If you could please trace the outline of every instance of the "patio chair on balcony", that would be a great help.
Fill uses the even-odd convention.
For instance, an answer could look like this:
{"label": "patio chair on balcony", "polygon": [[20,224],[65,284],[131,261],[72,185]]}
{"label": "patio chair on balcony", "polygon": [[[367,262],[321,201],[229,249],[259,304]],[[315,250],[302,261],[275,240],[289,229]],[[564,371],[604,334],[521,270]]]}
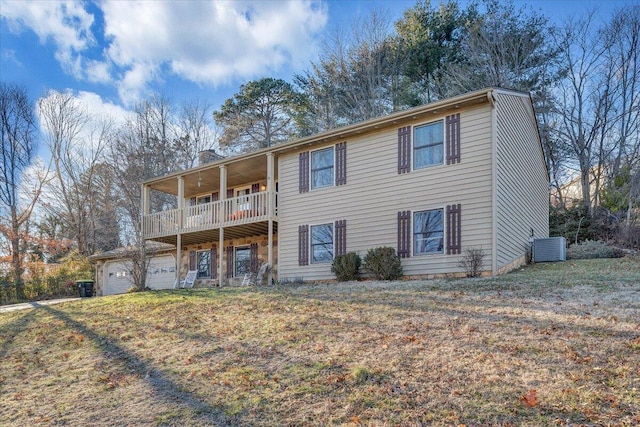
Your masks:
{"label": "patio chair on balcony", "polygon": [[181,288],[192,288],[194,285],[197,275],[198,271],[196,270],[189,270],[184,280],[176,281],[174,285],[174,289],[178,287]]}

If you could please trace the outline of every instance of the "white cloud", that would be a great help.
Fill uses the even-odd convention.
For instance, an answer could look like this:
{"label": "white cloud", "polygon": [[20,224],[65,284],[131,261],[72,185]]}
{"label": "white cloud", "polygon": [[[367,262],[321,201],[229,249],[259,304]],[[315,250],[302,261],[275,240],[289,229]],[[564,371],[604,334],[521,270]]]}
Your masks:
{"label": "white cloud", "polygon": [[114,123],[117,126],[123,125],[127,119],[131,117],[132,112],[116,104],[106,101],[98,94],[91,92],[80,91],[75,96],[79,103],[83,106],[95,117],[101,117],[110,118]]}
{"label": "white cloud", "polygon": [[102,3],[105,20],[105,38],[112,40],[107,56],[117,65],[125,70],[120,88],[123,98],[135,91],[141,89],[153,79],[162,77],[160,71],[168,67],[172,73],[184,79],[216,87],[238,79],[247,79],[275,71],[287,65],[299,66],[307,61],[315,51],[314,37],[325,27],[327,20],[327,9],[322,3],[308,1],[163,2],[125,2],[115,0]]}
{"label": "white cloud", "polygon": [[[326,27],[328,16],[327,5],[318,0],[248,1],[136,1],[106,0],[93,4],[91,9],[85,9],[87,3],[72,1],[1,1],[3,15],[14,32],[29,28],[37,34],[42,45],[52,40],[56,48],[55,56],[66,72],[79,79],[97,83],[109,83],[117,86],[122,100],[129,105],[147,91],[151,84],[162,82],[173,76],[213,88],[275,73],[289,67],[297,70],[315,56],[316,36]],[[87,10],[95,10],[103,14],[104,26]],[[104,34],[91,34],[92,30],[104,30]],[[105,39],[103,46],[97,44]]]}
{"label": "white cloud", "polygon": [[18,33],[25,27],[30,29],[38,35],[41,45],[51,41],[56,47],[56,58],[66,71],[77,77],[81,77],[81,67],[78,66],[78,62],[82,62],[81,52],[85,51],[90,47],[95,45],[95,40],[91,32],[91,27],[95,18],[83,8],[83,3],[75,1],[1,1],[2,16],[7,20],[10,31]]}

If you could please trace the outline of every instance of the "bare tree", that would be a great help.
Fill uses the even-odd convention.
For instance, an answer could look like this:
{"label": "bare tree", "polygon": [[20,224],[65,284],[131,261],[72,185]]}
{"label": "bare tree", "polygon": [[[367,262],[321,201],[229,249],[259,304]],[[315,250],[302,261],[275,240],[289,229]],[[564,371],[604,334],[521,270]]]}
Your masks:
{"label": "bare tree", "polygon": [[42,186],[46,179],[46,174],[39,176],[26,194],[20,194],[24,176],[28,168],[32,165],[37,145],[34,137],[36,128],[33,104],[29,99],[25,89],[16,85],[2,82],[0,86],[0,133],[2,140],[0,155],[2,166],[0,173],[0,234],[9,241],[10,247],[13,277],[19,299],[24,299],[23,267],[22,262],[23,251],[28,234],[27,227],[34,208],[41,193]]}
{"label": "bare tree", "polygon": [[65,219],[71,238],[77,243],[79,252],[84,255],[90,255],[95,251],[96,243],[92,238],[95,224],[94,218],[97,213],[95,199],[100,192],[96,180],[97,168],[104,158],[104,151],[110,137],[112,122],[109,118],[94,118],[80,103],[71,92],[63,92],[51,91],[48,96],[39,100],[38,109],[54,166],[55,180],[50,187],[47,196],[49,202],[45,207]]}
{"label": "bare tree", "polygon": [[311,64],[311,69],[295,77],[297,85],[301,87],[308,98],[308,134],[384,115],[405,106],[400,104],[402,56],[392,38],[392,25],[384,12],[373,11],[367,20],[355,23],[349,32],[339,29],[325,45],[321,60]]}
{"label": "bare tree", "polygon": [[440,97],[455,95],[469,91],[494,86],[531,92],[538,90],[545,82],[544,74],[549,72],[549,64],[555,60],[558,51],[546,42],[551,31],[546,18],[541,14],[521,8],[517,11],[512,3],[502,3],[495,0],[484,1],[486,11],[476,15],[470,11],[467,15],[474,19],[467,24],[467,34],[462,44],[463,60],[451,63],[445,70],[446,83],[438,88]]}
{"label": "bare tree", "polygon": [[607,48],[605,55],[609,67],[612,71],[611,76],[613,80],[612,91],[615,115],[611,133],[615,149],[613,154],[611,176],[618,176],[621,166],[637,163],[640,152],[640,9],[636,7],[626,7],[617,11],[609,23],[601,33]]}
{"label": "bare tree", "polygon": [[211,106],[208,102],[199,100],[184,101],[180,107],[176,120],[176,138],[174,142],[174,147],[176,154],[182,161],[182,165],[186,169],[196,166],[198,159],[198,153],[205,150],[214,148],[216,137],[215,133],[210,122],[211,114]]}
{"label": "bare tree", "polygon": [[[578,21],[572,20],[567,21],[555,39],[561,54],[561,59],[567,68],[565,76],[558,85],[558,103],[556,110],[559,120],[556,130],[558,138],[563,141],[580,174],[582,197],[587,213],[591,213],[592,201],[592,190],[591,185],[594,166],[602,165],[603,140],[608,133],[612,111],[611,94],[611,69],[602,65],[607,48],[594,30],[594,14],[590,13],[586,19]],[[596,171],[600,173],[599,166]]]}
{"label": "bare tree", "polygon": [[[142,236],[141,185],[145,180],[179,170],[182,165],[173,148],[177,128],[173,123],[172,104],[164,97],[153,97],[139,103],[134,109],[134,113],[115,136],[109,152],[109,162],[114,171],[115,183],[118,195],[119,222],[123,230],[124,244],[135,248],[135,253],[129,253],[132,263],[134,286],[138,289],[144,289],[146,285],[146,271],[149,260],[146,244]],[[157,192],[151,192],[151,211],[160,211],[176,207],[176,198],[169,195]]]}

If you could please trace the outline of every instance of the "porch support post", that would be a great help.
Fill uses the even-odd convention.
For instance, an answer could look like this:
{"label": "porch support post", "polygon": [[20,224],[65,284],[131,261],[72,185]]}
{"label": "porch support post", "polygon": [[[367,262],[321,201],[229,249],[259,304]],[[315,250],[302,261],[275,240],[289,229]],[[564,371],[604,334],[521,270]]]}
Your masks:
{"label": "porch support post", "polygon": [[142,211],[143,215],[147,215],[150,214],[150,189],[147,185],[142,185]]}
{"label": "porch support post", "polygon": [[146,219],[147,215],[149,215],[150,211],[150,191],[149,187],[143,184],[141,187],[141,219],[140,217],[141,225],[141,239],[145,240],[147,232]]}
{"label": "porch support post", "polygon": [[[273,153],[267,153],[267,198],[268,220],[268,251],[267,262],[272,269],[273,267],[273,227],[274,205],[274,157]],[[271,273],[269,274],[268,279],[270,284]]]}
{"label": "porch support post", "polygon": [[[220,165],[220,180],[219,198],[221,201],[220,205],[219,217],[220,223],[223,224],[226,220],[227,203],[224,201],[227,197],[227,169],[225,165]],[[219,230],[218,253],[218,285],[221,287],[225,278],[223,275],[224,270],[223,267],[223,261],[225,258],[224,249],[225,251],[224,240],[224,226],[221,225]]]}
{"label": "porch support post", "polygon": [[178,231],[176,245],[177,250],[176,257],[176,285],[179,285],[177,286],[173,286],[175,287],[179,287],[180,282],[181,278],[180,273],[181,275],[181,268],[182,246],[182,242],[181,235]]}
{"label": "porch support post", "polygon": [[178,208],[176,238],[177,236],[176,245],[177,250],[176,257],[176,280],[179,282],[181,279],[181,266],[182,248],[182,244],[181,233],[183,225],[184,194],[184,180],[183,176],[178,176],[178,191],[177,202]]}

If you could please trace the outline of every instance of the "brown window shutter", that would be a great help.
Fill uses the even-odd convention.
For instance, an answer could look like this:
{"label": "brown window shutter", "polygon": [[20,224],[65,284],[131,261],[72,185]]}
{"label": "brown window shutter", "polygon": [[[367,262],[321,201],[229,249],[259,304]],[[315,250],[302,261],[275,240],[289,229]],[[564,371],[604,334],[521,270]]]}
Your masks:
{"label": "brown window shutter", "polygon": [[299,266],[305,266],[309,264],[309,225],[300,225],[299,228],[299,235],[298,248],[299,252],[298,259]]}
{"label": "brown window shutter", "polygon": [[232,246],[227,246],[226,249],[226,277],[228,278],[232,278],[234,269],[233,262],[233,253],[234,247]]}
{"label": "brown window shutter", "polygon": [[461,254],[461,204],[454,204],[446,207],[447,225],[446,235],[447,241],[447,254],[451,255],[456,254]]}
{"label": "brown window shutter", "polygon": [[214,247],[210,249],[210,276],[213,280],[217,278],[217,259],[216,261],[217,255],[217,251],[215,247]]}
{"label": "brown window shutter", "polygon": [[251,193],[256,193],[260,191],[260,184],[258,183],[253,183],[251,187]]}
{"label": "brown window shutter", "polygon": [[235,197],[234,196],[234,190],[233,188],[229,188],[228,190],[227,188],[227,193],[226,197],[227,199]]}
{"label": "brown window shutter", "polygon": [[211,195],[211,200],[212,202],[220,200],[219,199],[219,192],[213,192]]}
{"label": "brown window shutter", "polygon": [[458,163],[461,161],[460,150],[460,113],[446,117],[446,164],[448,165]]}
{"label": "brown window shutter", "polygon": [[253,242],[250,246],[250,271],[253,273],[257,273],[259,268],[258,263],[258,244]]}
{"label": "brown window shutter", "polygon": [[335,148],[336,164],[336,186],[341,185],[345,185],[347,182],[346,157],[346,142],[337,143]]}
{"label": "brown window shutter", "polygon": [[196,252],[194,251],[190,251],[189,254],[189,270],[196,270]]}
{"label": "brown window shutter", "polygon": [[337,256],[346,254],[346,220],[339,220],[335,222],[335,233],[334,237],[335,255]]}
{"label": "brown window shutter", "polygon": [[398,129],[398,174],[401,174],[410,172],[411,166],[411,126],[407,126]]}
{"label": "brown window shutter", "polygon": [[410,257],[411,251],[411,211],[399,211],[398,214],[398,231],[397,229],[398,235],[397,237],[398,241],[397,246],[398,246],[397,250],[399,258],[406,258]]}
{"label": "brown window shutter", "polygon": [[309,153],[310,152],[306,151],[299,154],[299,193],[305,193],[309,191],[310,177]]}

